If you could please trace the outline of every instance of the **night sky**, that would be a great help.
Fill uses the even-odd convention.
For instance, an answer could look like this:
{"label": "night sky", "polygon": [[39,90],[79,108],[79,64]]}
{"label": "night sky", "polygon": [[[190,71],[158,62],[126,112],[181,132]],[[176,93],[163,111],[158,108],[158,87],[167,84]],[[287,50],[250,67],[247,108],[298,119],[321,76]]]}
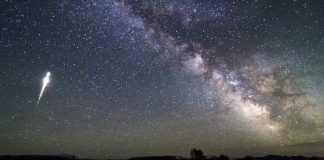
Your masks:
{"label": "night sky", "polygon": [[[260,156],[270,154],[289,155],[324,156],[324,0],[217,0],[213,1],[199,0],[142,0],[117,1],[107,0],[100,1],[32,0],[20,1],[2,0],[0,6],[0,154],[72,154],[82,158],[126,158],[134,156],[173,155],[188,156],[191,148],[199,148],[207,155],[225,154],[236,157],[245,155]],[[42,87],[42,82],[48,71],[52,74],[38,105],[37,101]]]}

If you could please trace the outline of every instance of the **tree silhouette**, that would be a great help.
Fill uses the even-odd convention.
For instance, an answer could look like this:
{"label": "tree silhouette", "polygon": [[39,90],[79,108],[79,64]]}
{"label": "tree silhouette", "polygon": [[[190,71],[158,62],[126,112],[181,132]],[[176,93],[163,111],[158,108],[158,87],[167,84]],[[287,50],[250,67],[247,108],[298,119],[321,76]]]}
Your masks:
{"label": "tree silhouette", "polygon": [[191,159],[197,159],[202,160],[200,159],[204,159],[207,157],[204,156],[202,151],[198,149],[198,150],[194,148],[193,148],[190,153],[191,157]]}
{"label": "tree silhouette", "polygon": [[221,154],[219,157],[220,160],[229,160],[229,157],[225,155]]}

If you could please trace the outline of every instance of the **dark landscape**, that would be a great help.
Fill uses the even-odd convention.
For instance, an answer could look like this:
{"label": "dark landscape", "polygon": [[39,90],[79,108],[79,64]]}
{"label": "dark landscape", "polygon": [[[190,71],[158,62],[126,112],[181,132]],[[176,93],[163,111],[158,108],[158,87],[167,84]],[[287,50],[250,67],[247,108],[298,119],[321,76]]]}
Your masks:
{"label": "dark landscape", "polygon": [[[179,156],[163,156],[143,157],[135,157],[124,160],[324,160],[324,158],[320,157],[314,157],[294,156],[284,156],[270,155],[262,157],[257,157],[247,156],[243,158],[230,158],[224,155],[222,156],[215,156],[204,158],[192,159],[194,158],[187,158]],[[0,157],[1,160],[97,160],[95,159],[80,159],[74,156],[60,156],[40,155],[20,155],[16,156],[4,155]],[[117,160],[115,159],[105,159],[108,160]]]}
{"label": "dark landscape", "polygon": [[[320,157],[307,157],[299,155],[295,156],[285,156],[273,155],[269,155],[262,157],[244,156],[246,157],[241,158],[237,158],[229,157],[225,155],[213,156],[205,156],[203,152],[201,150],[197,149],[192,149],[190,152],[190,157],[174,156],[156,156],[138,157],[134,157],[127,159],[104,159],[107,160],[324,160],[324,158]],[[76,156],[72,155],[15,155],[17,156],[9,155],[2,155],[4,156],[0,156],[0,160],[95,160],[97,159],[77,158]]]}

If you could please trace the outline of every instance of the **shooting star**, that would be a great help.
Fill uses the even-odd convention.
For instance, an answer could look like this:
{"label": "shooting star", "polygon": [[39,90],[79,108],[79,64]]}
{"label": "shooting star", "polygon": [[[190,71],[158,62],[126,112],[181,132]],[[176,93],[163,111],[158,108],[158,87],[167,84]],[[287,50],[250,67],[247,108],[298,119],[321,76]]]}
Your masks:
{"label": "shooting star", "polygon": [[39,103],[41,98],[46,87],[50,81],[50,77],[51,73],[49,72],[48,71],[46,75],[43,79],[43,80],[42,84],[43,82],[42,87],[37,103],[38,106]]}

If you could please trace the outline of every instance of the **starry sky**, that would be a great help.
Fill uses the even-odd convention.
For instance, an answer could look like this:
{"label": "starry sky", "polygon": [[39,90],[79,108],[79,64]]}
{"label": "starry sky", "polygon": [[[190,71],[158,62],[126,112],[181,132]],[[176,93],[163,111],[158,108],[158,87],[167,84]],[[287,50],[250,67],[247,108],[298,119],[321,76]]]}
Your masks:
{"label": "starry sky", "polygon": [[[0,154],[73,154],[79,157],[96,158],[126,158],[134,156],[173,155],[188,156],[191,148],[199,148],[207,155],[225,154],[236,157],[245,155],[260,156],[270,154],[289,155],[324,156],[324,12],[324,0],[217,0],[213,1],[199,0],[124,0],[117,1],[109,0],[97,1],[37,0],[15,1],[7,0],[0,3]],[[36,105],[42,85],[42,80],[47,72],[51,72],[51,78],[38,105]]]}

